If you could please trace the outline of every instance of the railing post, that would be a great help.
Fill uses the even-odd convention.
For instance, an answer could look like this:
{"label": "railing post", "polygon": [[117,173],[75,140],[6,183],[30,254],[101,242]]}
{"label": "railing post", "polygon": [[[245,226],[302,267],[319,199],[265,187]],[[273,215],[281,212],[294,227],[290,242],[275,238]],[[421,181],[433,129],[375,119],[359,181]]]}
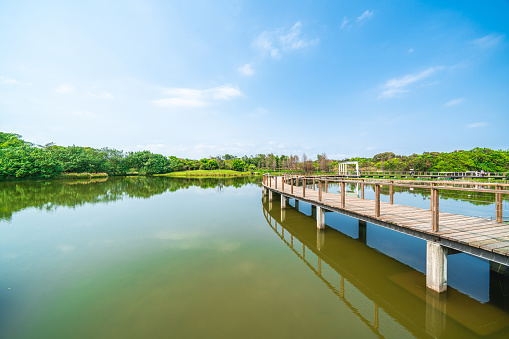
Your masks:
{"label": "railing post", "polygon": [[438,189],[432,188],[432,198],[431,196],[432,204],[432,229],[435,233],[439,231],[439,193]]}
{"label": "railing post", "polygon": [[328,183],[326,179],[324,185],[325,183],[325,193],[328,193]]}
{"label": "railing post", "polygon": [[291,189],[291,194],[293,194],[293,186],[294,186],[293,182],[293,178],[290,179]]}
{"label": "railing post", "polygon": [[306,182],[306,180],[307,179],[303,178],[303,197],[305,197]]}
{"label": "railing post", "polygon": [[434,206],[433,195],[433,189],[434,183],[429,184],[431,185],[431,189],[430,204],[430,211],[433,211]]}
{"label": "railing post", "polygon": [[284,191],[285,177],[283,173],[282,180],[282,191]]}
{"label": "railing post", "polygon": [[318,200],[321,201],[322,201],[322,182],[323,181],[319,180],[318,187]]}
{"label": "railing post", "polygon": [[275,188],[277,191],[277,185],[278,187],[277,182],[277,175],[275,178]]}
{"label": "railing post", "polygon": [[346,193],[345,182],[342,181],[341,184],[341,208],[345,208]]}
{"label": "railing post", "polygon": [[393,204],[393,193],[394,195],[393,185],[394,181],[390,181],[390,204]]}
{"label": "railing post", "polygon": [[[503,197],[501,193],[497,193],[496,196],[496,220],[498,223],[502,223],[503,221]],[[497,190],[501,190],[502,188],[501,186],[497,186]]]}
{"label": "railing post", "polygon": [[361,199],[364,199],[364,179],[362,179],[361,184]]}
{"label": "railing post", "polygon": [[380,215],[380,186],[379,184],[375,184],[375,217],[379,217]]}
{"label": "railing post", "polygon": [[269,187],[272,187],[272,178],[269,174]]}
{"label": "railing post", "polygon": [[313,179],[313,190],[315,190],[315,178],[313,177],[312,181]]}

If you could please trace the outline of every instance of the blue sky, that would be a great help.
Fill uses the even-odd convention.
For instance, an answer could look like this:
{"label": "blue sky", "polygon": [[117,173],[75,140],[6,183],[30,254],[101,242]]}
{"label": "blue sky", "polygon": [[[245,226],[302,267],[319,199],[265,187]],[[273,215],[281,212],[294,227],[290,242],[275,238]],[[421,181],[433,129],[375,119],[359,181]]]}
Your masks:
{"label": "blue sky", "polygon": [[479,147],[509,149],[509,3],[505,1],[233,1],[0,1],[0,131],[18,133],[33,143],[117,148],[125,151],[148,150],[167,155],[198,158],[228,153],[238,155],[264,153],[309,155],[326,152],[329,158],[368,156],[387,151],[405,155],[427,151],[449,151]]}

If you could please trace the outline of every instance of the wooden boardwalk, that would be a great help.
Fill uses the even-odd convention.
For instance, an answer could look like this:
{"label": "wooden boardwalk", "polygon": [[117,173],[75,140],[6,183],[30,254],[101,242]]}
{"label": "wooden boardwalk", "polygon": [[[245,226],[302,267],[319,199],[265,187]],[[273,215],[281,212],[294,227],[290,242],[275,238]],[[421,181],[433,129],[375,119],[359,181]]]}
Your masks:
{"label": "wooden boardwalk", "polygon": [[[321,202],[319,198],[319,191],[306,188],[303,197],[303,188],[299,186],[293,186],[293,194],[291,194],[291,187],[288,183],[283,186],[281,176],[276,180],[272,180],[270,187],[264,183],[264,187],[272,191],[282,194],[287,197],[304,201],[318,206],[329,207],[332,211],[364,217],[370,220],[377,220],[387,224],[393,225],[431,236],[438,240],[445,240],[509,257],[509,224],[479,218],[443,212],[439,212],[439,232],[432,231],[432,211],[424,209],[383,202],[380,202],[380,216],[375,216],[375,201],[345,195],[344,207],[342,207],[341,194],[321,192],[322,196]],[[278,182],[276,186],[274,181]]]}

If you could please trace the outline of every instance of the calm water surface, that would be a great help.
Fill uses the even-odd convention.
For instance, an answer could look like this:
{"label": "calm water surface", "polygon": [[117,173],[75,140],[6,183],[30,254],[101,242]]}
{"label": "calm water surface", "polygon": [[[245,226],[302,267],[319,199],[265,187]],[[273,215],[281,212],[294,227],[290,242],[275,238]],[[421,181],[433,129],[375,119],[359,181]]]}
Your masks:
{"label": "calm water surface", "polygon": [[[281,211],[278,198],[271,203],[262,199],[260,182],[255,179],[225,179],[115,178],[103,181],[0,183],[0,338],[62,338],[219,337],[223,338],[296,337],[509,337],[509,283],[505,276],[490,269],[490,263],[461,254],[448,257],[450,287],[445,298],[428,293],[425,288],[425,242],[369,224],[360,228],[357,220],[333,213],[326,213],[327,230],[318,232],[312,207],[301,202],[296,210],[294,200],[286,211]],[[477,213],[489,213],[491,206],[459,197],[452,198],[444,205]],[[394,198],[412,205],[427,204],[425,196],[412,192],[397,192]]]}

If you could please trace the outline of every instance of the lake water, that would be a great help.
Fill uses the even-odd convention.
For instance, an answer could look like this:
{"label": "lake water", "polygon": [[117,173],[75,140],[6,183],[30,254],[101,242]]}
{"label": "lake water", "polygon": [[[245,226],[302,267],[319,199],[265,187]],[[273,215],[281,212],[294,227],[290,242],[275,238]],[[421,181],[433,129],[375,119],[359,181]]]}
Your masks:
{"label": "lake water", "polygon": [[[389,337],[509,337],[509,279],[493,270],[493,264],[462,254],[448,256],[448,293],[440,296],[426,291],[424,274],[426,246],[424,241],[368,224],[359,226],[358,220],[334,213],[326,213],[326,230],[317,231],[312,206],[301,202],[296,210],[293,199],[286,211],[281,211],[278,197],[271,203],[262,198],[260,179],[184,179],[132,177],[95,181],[60,181],[0,183],[0,338],[230,338]],[[466,211],[473,215],[488,215],[495,207],[478,197],[445,197],[441,208]],[[395,195],[395,203],[430,207],[424,192],[399,191]]]}

